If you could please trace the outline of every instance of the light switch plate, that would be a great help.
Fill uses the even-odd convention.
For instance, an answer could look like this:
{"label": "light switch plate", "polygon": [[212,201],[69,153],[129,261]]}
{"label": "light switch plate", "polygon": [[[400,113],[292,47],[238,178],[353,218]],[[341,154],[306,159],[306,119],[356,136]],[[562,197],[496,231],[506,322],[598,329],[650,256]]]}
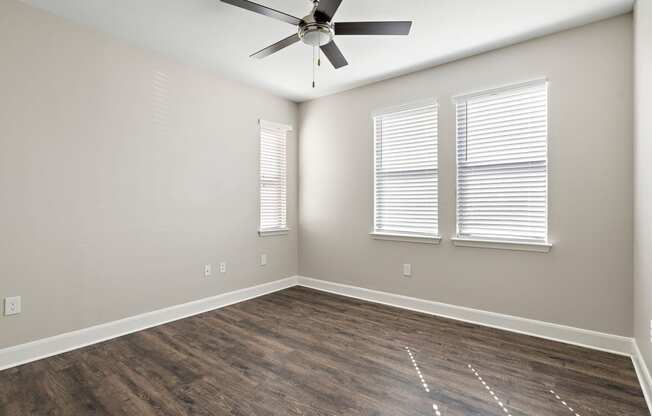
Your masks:
{"label": "light switch plate", "polygon": [[267,265],[267,254],[261,254],[260,259],[260,265],[263,266]]}
{"label": "light switch plate", "polygon": [[14,297],[9,297],[5,298],[4,303],[4,315],[6,316],[15,315],[21,313],[21,296],[16,296]]}
{"label": "light switch plate", "polygon": [[208,264],[206,266],[205,264],[204,273],[205,277],[210,277],[212,274],[212,265]]}

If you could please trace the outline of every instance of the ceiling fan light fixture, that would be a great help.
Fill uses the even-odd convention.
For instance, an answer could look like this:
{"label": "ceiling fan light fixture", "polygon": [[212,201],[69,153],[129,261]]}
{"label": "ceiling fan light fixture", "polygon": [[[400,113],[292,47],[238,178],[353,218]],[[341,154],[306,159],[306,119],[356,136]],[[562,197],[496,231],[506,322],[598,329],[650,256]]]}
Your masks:
{"label": "ceiling fan light fixture", "polygon": [[315,22],[311,23],[308,23],[299,27],[299,37],[304,44],[315,47],[320,47],[329,43],[333,40],[335,34],[332,25],[325,23],[320,23]]}

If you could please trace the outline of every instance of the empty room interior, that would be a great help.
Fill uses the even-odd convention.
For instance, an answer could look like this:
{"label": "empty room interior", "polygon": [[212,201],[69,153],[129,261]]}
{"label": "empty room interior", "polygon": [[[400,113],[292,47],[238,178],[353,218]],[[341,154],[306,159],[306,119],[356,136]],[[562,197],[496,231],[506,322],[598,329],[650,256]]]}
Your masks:
{"label": "empty room interior", "polygon": [[652,397],[652,0],[105,0],[0,0],[0,415],[511,416],[651,416]]}

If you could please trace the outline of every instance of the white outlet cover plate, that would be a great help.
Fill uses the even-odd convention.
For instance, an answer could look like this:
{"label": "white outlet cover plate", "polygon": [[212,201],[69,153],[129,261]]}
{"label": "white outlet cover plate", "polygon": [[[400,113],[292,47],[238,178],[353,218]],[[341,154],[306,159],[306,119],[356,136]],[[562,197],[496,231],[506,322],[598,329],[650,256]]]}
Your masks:
{"label": "white outlet cover plate", "polygon": [[21,313],[21,299],[20,295],[15,297],[9,297],[5,298],[4,305],[4,313],[6,316],[15,315]]}
{"label": "white outlet cover plate", "polygon": [[403,264],[403,274],[406,278],[407,277],[411,276],[411,264]]}

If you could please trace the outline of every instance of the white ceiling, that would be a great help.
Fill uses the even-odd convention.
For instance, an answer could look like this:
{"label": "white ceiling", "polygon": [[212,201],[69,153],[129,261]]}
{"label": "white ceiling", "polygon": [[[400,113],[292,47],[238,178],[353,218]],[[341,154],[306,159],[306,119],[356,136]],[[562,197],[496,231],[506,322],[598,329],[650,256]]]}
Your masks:
{"label": "white ceiling", "polygon": [[[390,20],[414,20],[412,31],[409,37],[391,37],[343,36],[335,38],[350,65],[336,71],[325,61],[318,73],[318,87],[311,88],[311,48],[300,43],[262,60],[249,59],[250,54],[294,33],[294,26],[213,0],[22,0],[37,7],[128,40],[132,43],[161,52],[184,62],[206,66],[227,76],[268,90],[296,101],[303,101],[431,66],[448,61],[631,11],[635,0],[344,0],[334,21]],[[309,12],[312,3],[307,0],[255,0],[259,3],[302,18]]]}

